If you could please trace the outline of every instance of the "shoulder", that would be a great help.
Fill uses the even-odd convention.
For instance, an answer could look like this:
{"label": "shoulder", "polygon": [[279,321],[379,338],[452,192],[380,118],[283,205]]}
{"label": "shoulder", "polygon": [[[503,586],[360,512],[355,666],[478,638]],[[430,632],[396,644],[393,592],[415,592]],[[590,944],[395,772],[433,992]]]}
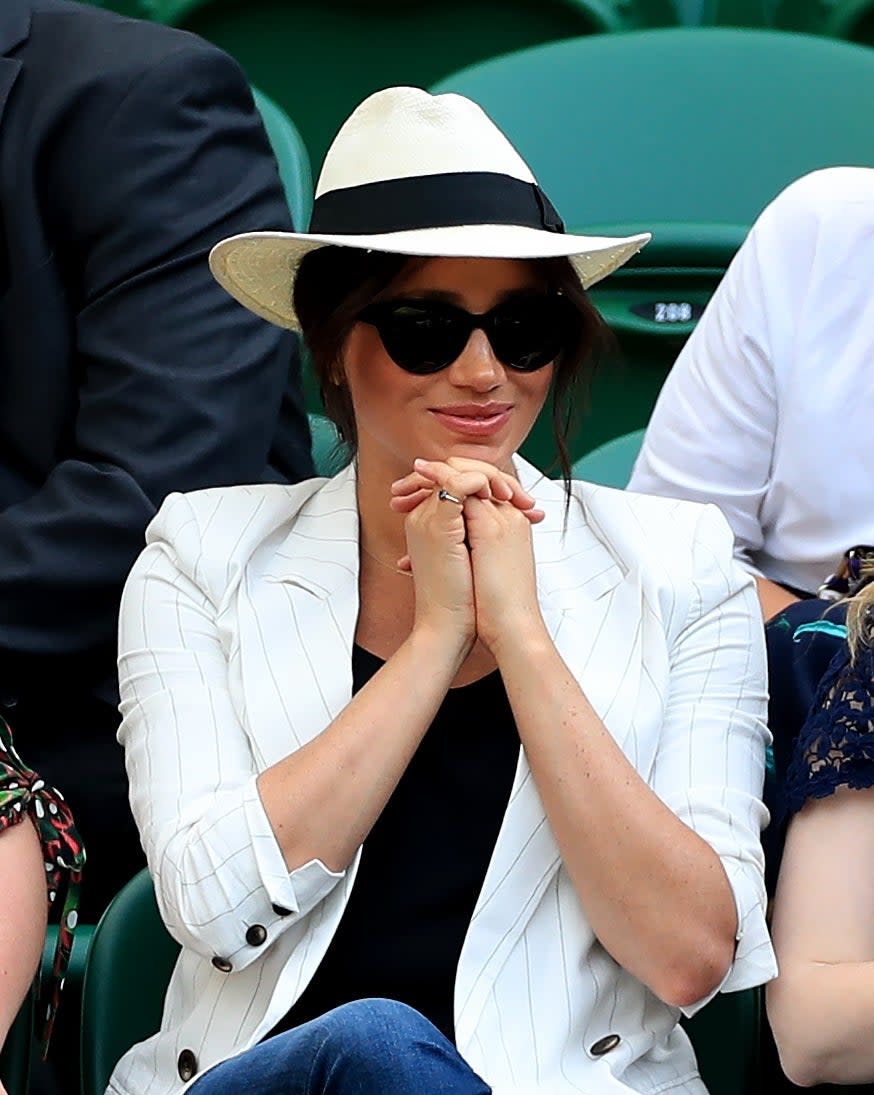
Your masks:
{"label": "shoulder", "polygon": [[182,87],[204,79],[248,85],[236,62],[221,50],[189,32],[148,21],[127,18],[91,5],[60,0],[33,0],[30,35],[23,49],[24,69],[33,68],[46,83],[82,89],[81,105],[88,104],[88,90],[104,88],[124,96],[152,78],[159,82],[166,75]]}
{"label": "shoulder", "polygon": [[576,480],[571,488],[588,525],[626,575],[635,575],[649,602],[660,600],[670,607],[674,619],[701,612],[751,585],[752,580],[734,559],[734,537],[726,519],[716,505],[606,488]]}
{"label": "shoulder", "polygon": [[662,554],[673,555],[701,540],[732,550],[732,535],[726,520],[715,505],[605,487],[576,479],[572,484],[572,490],[588,521],[604,538],[630,556],[645,557],[652,548],[658,548]]}
{"label": "shoulder", "polygon": [[203,591],[214,603],[218,603],[234,577],[242,572],[253,553],[268,541],[281,542],[292,531],[303,508],[325,483],[325,479],[315,478],[295,484],[261,484],[207,489],[183,494],[177,493],[169,495],[146,531],[147,556],[150,550],[158,550],[171,557],[177,569]]}

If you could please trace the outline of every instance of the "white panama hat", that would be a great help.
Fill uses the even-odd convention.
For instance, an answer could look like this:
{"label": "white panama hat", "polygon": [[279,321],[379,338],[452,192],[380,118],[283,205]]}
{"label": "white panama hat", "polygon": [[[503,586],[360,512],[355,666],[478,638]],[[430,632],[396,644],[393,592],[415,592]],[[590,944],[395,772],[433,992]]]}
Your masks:
{"label": "white panama hat", "polygon": [[209,255],[210,268],[217,281],[246,308],[279,326],[299,330],[292,300],[292,287],[299,263],[309,251],[330,245],[416,256],[532,259],[568,256],[586,289],[618,268],[650,241],[649,233],[622,238],[566,234],[560,218],[516,149],[476,103],[455,93],[433,96],[418,88],[394,87],[377,92],[362,102],[344,123],[328,151],[316,189],[309,233],[267,231],[243,233],[218,242]]}

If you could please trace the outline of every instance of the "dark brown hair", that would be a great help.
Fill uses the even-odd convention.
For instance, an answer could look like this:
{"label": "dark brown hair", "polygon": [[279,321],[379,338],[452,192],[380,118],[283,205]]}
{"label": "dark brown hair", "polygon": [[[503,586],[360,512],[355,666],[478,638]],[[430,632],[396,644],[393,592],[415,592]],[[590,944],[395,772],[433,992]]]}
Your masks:
{"label": "dark brown hair", "polygon": [[[424,258],[329,246],[309,252],[300,264],[293,288],[294,303],[326,412],[353,454],[357,446],[357,431],[350,395],[342,379],[342,355],[345,342],[361,311],[370,303],[387,296],[398,277],[425,262]],[[569,259],[565,258],[530,259],[548,291],[560,291],[574,306],[580,318],[575,341],[556,358],[551,392],[553,433],[563,480],[569,485],[571,474],[568,438],[577,413],[586,406],[592,379],[599,360],[610,342],[609,330],[589,300]]]}

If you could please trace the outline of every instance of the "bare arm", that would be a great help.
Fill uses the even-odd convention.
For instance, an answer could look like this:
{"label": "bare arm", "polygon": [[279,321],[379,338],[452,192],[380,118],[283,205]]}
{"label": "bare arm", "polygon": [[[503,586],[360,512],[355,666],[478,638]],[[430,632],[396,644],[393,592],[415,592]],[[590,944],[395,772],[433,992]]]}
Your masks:
{"label": "bare arm", "polygon": [[797,597],[778,584],[764,577],[756,576],[755,580],[763,617],[766,622],[771,619],[790,605],[798,601]]}
{"label": "bare arm", "polygon": [[42,954],[45,936],[48,904],[42,852],[36,829],[28,818],[0,833],[0,888],[3,896],[0,905],[0,1046],[5,1039],[32,982]]}
{"label": "bare arm", "polygon": [[795,1082],[805,1087],[820,1083],[859,1084],[874,1081],[874,870],[874,788],[856,791],[840,787],[832,797],[811,801],[790,821],[775,902],[773,934],[781,976],[768,987],[767,1008],[785,1073]]}

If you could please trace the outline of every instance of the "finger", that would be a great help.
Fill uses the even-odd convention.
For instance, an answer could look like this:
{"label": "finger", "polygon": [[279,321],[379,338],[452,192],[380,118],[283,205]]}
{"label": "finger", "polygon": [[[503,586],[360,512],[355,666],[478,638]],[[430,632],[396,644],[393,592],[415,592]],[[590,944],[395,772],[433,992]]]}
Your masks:
{"label": "finger", "polygon": [[433,488],[429,486],[429,488],[416,491],[415,493],[399,497],[394,497],[390,499],[389,504],[391,510],[398,513],[410,513],[434,493]]}
{"label": "finger", "polygon": [[456,473],[478,473],[484,475],[489,482],[490,496],[478,491],[478,497],[491,497],[497,500],[511,502],[519,509],[528,509],[536,504],[534,497],[526,491],[515,477],[485,462],[466,458],[450,457],[445,463],[420,460],[414,462],[416,469],[424,475],[443,486],[447,485],[448,475],[443,469],[447,468]]}
{"label": "finger", "polygon": [[412,565],[410,556],[406,554],[398,559],[396,563],[397,570],[412,572]]}
{"label": "finger", "polygon": [[433,489],[434,482],[433,478],[427,478],[418,472],[415,471],[395,481],[391,485],[391,494],[395,496],[405,495],[424,488],[429,490]]}
{"label": "finger", "polygon": [[414,463],[417,471],[437,486],[460,498],[475,496],[484,499],[492,499],[491,483],[488,475],[481,470],[469,471],[458,471],[442,461],[416,460]]}

